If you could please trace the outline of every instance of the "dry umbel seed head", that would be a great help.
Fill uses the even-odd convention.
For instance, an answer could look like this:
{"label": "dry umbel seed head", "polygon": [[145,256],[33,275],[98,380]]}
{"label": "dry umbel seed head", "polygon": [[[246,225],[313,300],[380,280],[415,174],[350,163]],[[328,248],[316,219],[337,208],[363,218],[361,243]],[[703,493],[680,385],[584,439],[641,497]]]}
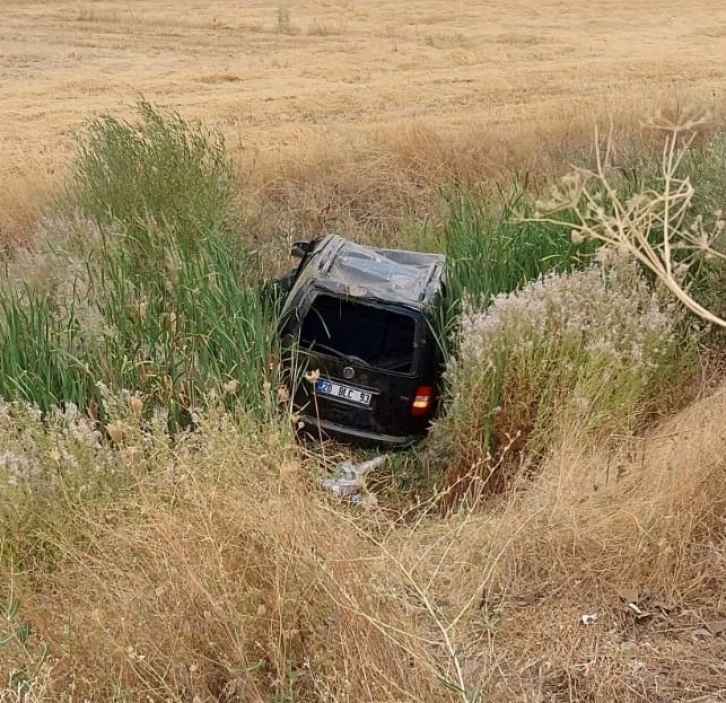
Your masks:
{"label": "dry umbel seed head", "polygon": [[130,398],[129,403],[132,414],[136,416],[140,415],[143,409],[144,403],[141,397],[137,395],[134,395]]}
{"label": "dry umbel seed head", "polygon": [[[706,224],[702,213],[691,219],[689,215],[693,205],[694,189],[688,177],[679,175],[679,168],[706,118],[691,110],[678,108],[672,115],[658,115],[647,125],[665,134],[659,189],[642,186],[640,191],[627,197],[623,195],[611,164],[612,150],[611,138],[602,147],[596,131],[595,145],[596,167],[591,171],[576,169],[563,179],[559,189],[551,189],[549,202],[537,202],[535,217],[525,219],[567,227],[575,244],[580,242],[580,236],[599,242],[602,246],[596,257],[597,262],[605,264],[618,258],[629,258],[651,271],[683,306],[709,323],[726,329],[726,320],[716,315],[693,298],[686,281],[689,267],[696,262],[696,254],[705,259],[726,261],[726,254],[714,246],[717,237],[726,227],[720,210],[715,211],[711,227]],[[574,228],[571,218],[576,217]]]}
{"label": "dry umbel seed head", "polygon": [[237,390],[239,385],[237,379],[231,379],[223,384],[223,389],[226,394],[234,394]]}
{"label": "dry umbel seed head", "polygon": [[122,443],[124,435],[124,427],[123,423],[119,421],[115,421],[106,425],[106,431],[108,435],[114,443],[114,444],[119,445]]}

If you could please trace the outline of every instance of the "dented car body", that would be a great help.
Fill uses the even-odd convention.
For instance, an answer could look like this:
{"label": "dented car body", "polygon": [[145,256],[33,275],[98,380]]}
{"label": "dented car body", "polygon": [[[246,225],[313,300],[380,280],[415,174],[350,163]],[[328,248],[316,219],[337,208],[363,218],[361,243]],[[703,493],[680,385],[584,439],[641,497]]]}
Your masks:
{"label": "dented car body", "polygon": [[287,352],[285,366],[294,388],[293,402],[302,430],[314,435],[401,447],[424,435],[436,407],[442,360],[438,339],[443,299],[444,259],[443,255],[361,246],[334,234],[299,245],[293,250],[301,259],[297,268],[281,281],[286,295],[280,324]]}

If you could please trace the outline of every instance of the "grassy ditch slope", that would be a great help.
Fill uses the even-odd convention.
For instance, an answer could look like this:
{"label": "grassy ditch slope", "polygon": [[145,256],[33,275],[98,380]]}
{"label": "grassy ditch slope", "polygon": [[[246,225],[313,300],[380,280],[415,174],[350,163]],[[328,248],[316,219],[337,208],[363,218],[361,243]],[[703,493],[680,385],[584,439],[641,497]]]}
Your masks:
{"label": "grassy ditch slope", "polygon": [[[441,222],[417,224],[409,242],[440,249],[450,255],[451,312],[445,408],[424,445],[394,457],[361,508],[328,500],[310,480],[340,457],[340,448],[296,445],[276,369],[273,312],[259,286],[274,261],[255,241],[235,199],[238,185],[221,137],[143,101],[130,123],[107,115],[90,121],[34,251],[15,251],[0,291],[0,701],[356,702],[474,701],[719,701],[726,689],[726,553],[724,529],[726,395],[703,352],[718,358],[719,342],[639,268],[571,235],[570,226],[535,221],[536,192],[526,188],[492,198],[451,186],[443,189]],[[715,132],[690,149],[682,167],[699,189],[693,213],[717,224],[724,192],[723,134]],[[645,145],[616,168],[616,186],[623,199],[663,183]],[[723,299],[718,262],[708,262],[690,273],[692,290],[709,306]]]}

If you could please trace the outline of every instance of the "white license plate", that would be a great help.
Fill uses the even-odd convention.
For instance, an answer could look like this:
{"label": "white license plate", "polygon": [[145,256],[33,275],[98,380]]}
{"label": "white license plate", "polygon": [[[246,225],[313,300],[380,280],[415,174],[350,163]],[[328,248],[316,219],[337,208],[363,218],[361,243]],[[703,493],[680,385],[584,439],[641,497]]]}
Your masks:
{"label": "white license plate", "polygon": [[372,394],[362,390],[323,379],[319,379],[316,385],[316,390],[319,394],[338,398],[362,405],[366,406],[370,405]]}

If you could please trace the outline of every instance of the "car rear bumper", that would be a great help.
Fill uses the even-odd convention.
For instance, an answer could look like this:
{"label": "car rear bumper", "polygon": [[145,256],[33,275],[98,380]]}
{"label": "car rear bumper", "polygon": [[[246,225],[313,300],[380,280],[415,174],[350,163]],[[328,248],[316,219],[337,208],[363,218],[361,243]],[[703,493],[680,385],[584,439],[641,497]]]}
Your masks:
{"label": "car rear bumper", "polygon": [[401,448],[408,446],[420,439],[424,435],[414,435],[400,436],[371,432],[319,419],[309,416],[302,416],[298,419],[305,425],[300,430],[314,437],[321,431],[325,435],[334,438],[361,444],[385,445],[390,447]]}

